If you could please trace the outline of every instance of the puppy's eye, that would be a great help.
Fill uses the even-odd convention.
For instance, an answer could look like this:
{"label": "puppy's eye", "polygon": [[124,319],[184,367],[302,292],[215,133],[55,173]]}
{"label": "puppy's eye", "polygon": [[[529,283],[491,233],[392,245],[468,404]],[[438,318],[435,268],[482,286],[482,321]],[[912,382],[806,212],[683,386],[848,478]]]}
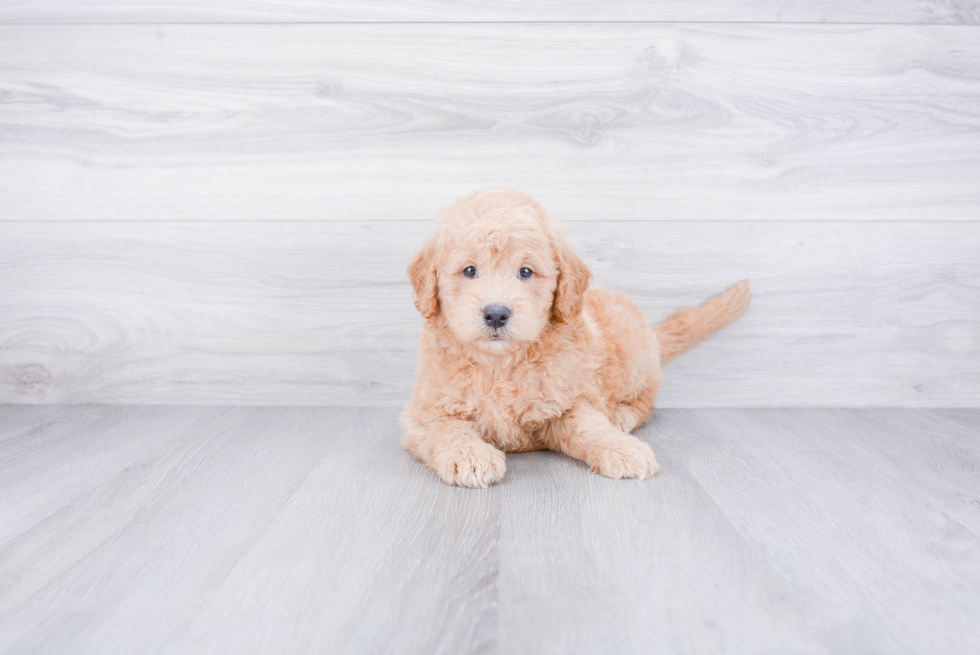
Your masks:
{"label": "puppy's eye", "polygon": [[465,268],[464,267],[463,272],[464,276],[468,278],[472,278],[476,277],[477,272],[474,266],[469,266]]}
{"label": "puppy's eye", "polygon": [[519,274],[521,279],[529,279],[532,275],[532,270],[526,267],[520,268]]}

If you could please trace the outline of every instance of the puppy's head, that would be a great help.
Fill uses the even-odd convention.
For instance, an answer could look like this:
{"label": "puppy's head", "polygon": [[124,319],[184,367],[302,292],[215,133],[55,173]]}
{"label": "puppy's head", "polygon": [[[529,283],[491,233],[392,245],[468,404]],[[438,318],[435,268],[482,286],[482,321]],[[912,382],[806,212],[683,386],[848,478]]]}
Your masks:
{"label": "puppy's head", "polygon": [[571,250],[557,222],[540,205],[524,194],[512,191],[494,190],[473,193],[442,212],[438,226],[409,266],[409,275],[416,293],[416,306],[426,319],[440,316],[459,341],[489,353],[511,352],[538,338],[549,323],[567,323],[580,314],[583,300],[591,275],[587,265]]}

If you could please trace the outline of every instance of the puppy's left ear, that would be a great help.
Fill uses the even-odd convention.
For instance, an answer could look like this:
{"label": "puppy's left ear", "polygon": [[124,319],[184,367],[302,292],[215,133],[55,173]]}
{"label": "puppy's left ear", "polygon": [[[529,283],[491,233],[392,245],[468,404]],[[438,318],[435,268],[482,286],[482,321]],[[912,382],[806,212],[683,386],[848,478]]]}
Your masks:
{"label": "puppy's left ear", "polygon": [[581,313],[585,293],[589,286],[592,274],[588,266],[571,248],[571,246],[562,238],[556,246],[556,258],[558,270],[557,286],[555,291],[553,307],[553,315],[555,320],[562,323],[566,323]]}
{"label": "puppy's left ear", "polygon": [[437,288],[436,259],[436,245],[434,236],[430,236],[424,245],[415,255],[408,268],[408,275],[416,295],[415,305],[423,318],[428,319],[438,314],[439,306]]}

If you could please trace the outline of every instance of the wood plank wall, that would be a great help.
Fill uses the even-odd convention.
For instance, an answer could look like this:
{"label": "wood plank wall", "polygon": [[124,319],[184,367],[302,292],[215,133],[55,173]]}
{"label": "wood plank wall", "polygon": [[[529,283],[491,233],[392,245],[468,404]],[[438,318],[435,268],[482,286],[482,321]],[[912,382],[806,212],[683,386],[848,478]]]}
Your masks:
{"label": "wood plank wall", "polygon": [[661,406],[977,406],[980,382],[980,1],[776,2],[697,0],[682,2],[191,2],[15,0],[0,4],[0,403],[402,404],[411,388],[418,325],[403,268],[438,208],[478,187],[505,186],[527,190],[569,223],[569,235],[596,272],[597,281],[634,294],[653,321],[750,276],[756,297],[745,319],[668,367]]}

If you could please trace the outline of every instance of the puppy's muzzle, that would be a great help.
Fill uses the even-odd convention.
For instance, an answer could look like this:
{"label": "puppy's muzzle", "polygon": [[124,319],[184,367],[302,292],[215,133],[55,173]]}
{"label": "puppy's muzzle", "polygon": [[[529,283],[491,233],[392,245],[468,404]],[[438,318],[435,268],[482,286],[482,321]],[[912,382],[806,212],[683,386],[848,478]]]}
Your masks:
{"label": "puppy's muzzle", "polygon": [[496,330],[504,326],[510,318],[510,309],[502,305],[496,304],[485,307],[483,311],[483,317],[486,325]]}

